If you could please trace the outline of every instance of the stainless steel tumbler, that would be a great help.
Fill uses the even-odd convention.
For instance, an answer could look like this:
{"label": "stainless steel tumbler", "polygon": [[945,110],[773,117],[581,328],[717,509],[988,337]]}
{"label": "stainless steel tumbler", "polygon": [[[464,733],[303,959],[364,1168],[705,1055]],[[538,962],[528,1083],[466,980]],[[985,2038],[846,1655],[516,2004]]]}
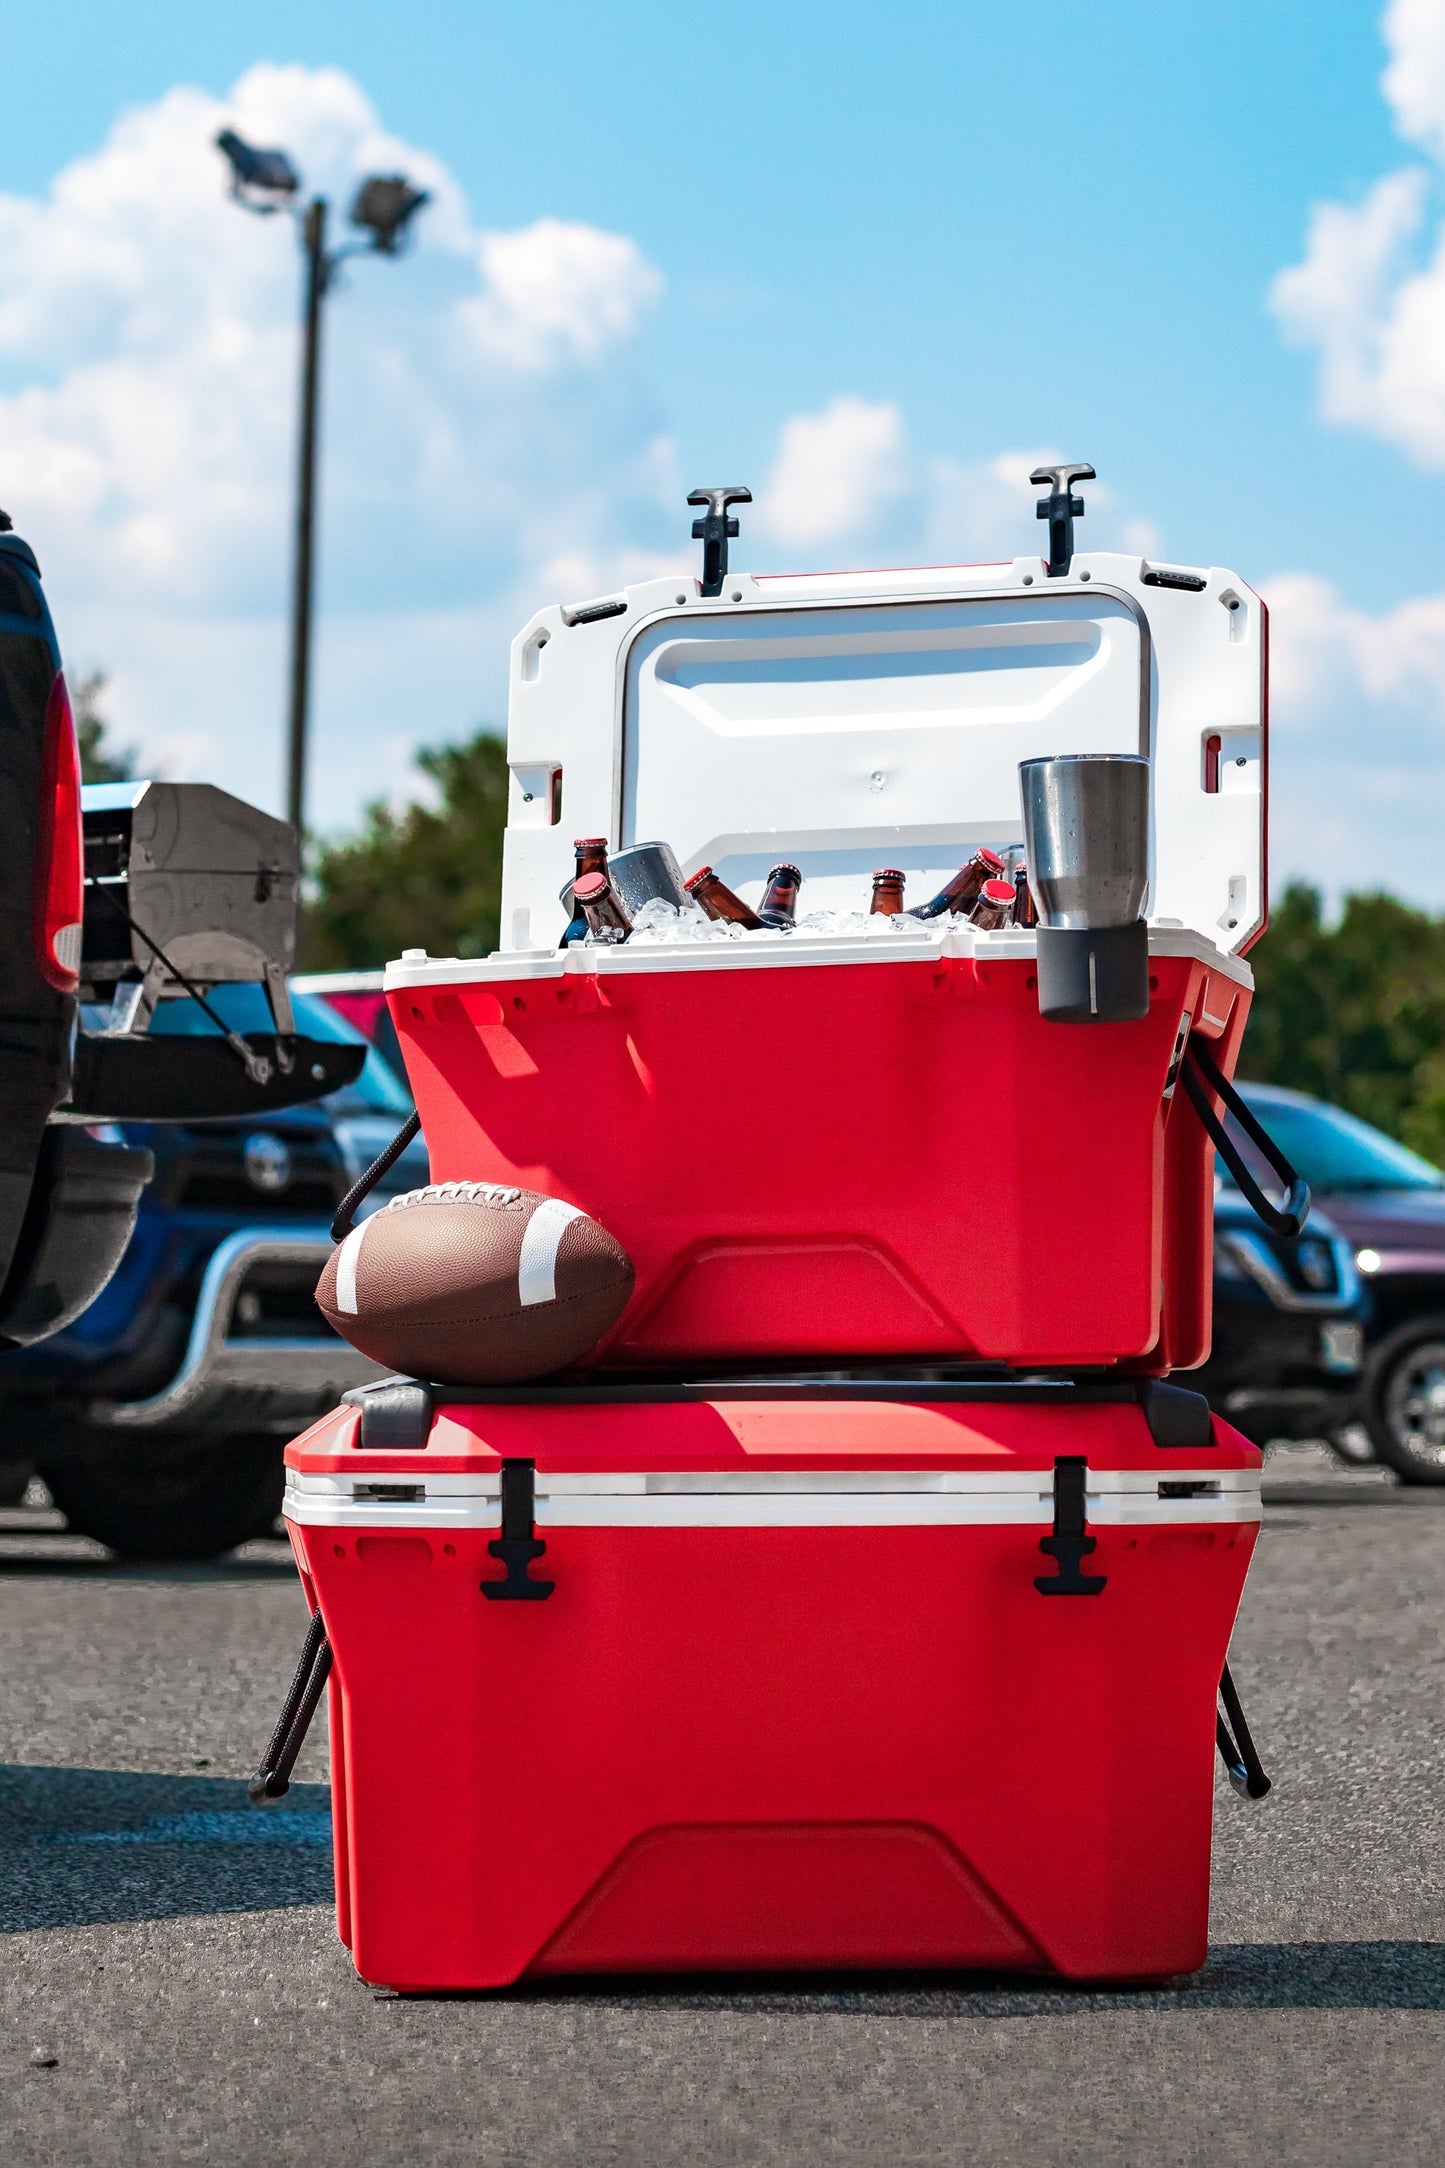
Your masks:
{"label": "stainless steel tumbler", "polygon": [[692,913],[696,908],[684,885],[680,867],[671,846],[666,841],[646,841],[611,854],[608,868],[611,879],[630,916],[635,917],[642,905],[653,899],[663,900],[681,911]]}
{"label": "stainless steel tumbler", "polygon": [[1141,755],[1057,755],[1019,763],[1029,885],[1038,909],[1038,989],[1041,1014],[1055,1021],[1116,1022],[1142,1018],[1148,1011],[1147,928],[1141,914],[1148,882],[1150,763]]}

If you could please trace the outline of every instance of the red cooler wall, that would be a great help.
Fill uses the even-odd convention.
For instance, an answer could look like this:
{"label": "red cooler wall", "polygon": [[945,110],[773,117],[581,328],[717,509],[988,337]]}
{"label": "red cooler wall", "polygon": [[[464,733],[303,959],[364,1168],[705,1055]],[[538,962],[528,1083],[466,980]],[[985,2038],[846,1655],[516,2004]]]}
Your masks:
{"label": "red cooler wall", "polygon": [[764,1358],[982,1358],[1014,1364],[1199,1361],[1208,1339],[1210,1155],[1184,1095],[1162,1096],[1184,1012],[1231,1068],[1249,998],[1242,986],[1190,957],[1155,957],[1149,1018],[1127,1025],[1063,1026],[1041,1022],[1028,960],[958,958],[718,969],[623,969],[401,989],[390,997],[437,1179],[514,1181],[582,1205],[624,1242],[638,1270],[635,1298],[603,1354],[616,1363]]}

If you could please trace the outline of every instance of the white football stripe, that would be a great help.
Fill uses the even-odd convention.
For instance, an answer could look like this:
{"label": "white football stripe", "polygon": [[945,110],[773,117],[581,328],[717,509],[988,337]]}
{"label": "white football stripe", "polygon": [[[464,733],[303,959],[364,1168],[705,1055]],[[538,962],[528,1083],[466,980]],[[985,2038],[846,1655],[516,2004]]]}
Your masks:
{"label": "white football stripe", "polygon": [[342,1314],[356,1315],[358,1310],[357,1273],[361,1245],[372,1221],[368,1219],[353,1229],[342,1244],[337,1256],[336,1283],[336,1296],[338,1309]]}
{"label": "white football stripe", "polygon": [[552,1301],[556,1296],[555,1269],[561,1238],[567,1226],[574,1220],[585,1216],[579,1208],[556,1199],[547,1199],[538,1208],[524,1231],[518,1262],[518,1295],[520,1305],[525,1307]]}

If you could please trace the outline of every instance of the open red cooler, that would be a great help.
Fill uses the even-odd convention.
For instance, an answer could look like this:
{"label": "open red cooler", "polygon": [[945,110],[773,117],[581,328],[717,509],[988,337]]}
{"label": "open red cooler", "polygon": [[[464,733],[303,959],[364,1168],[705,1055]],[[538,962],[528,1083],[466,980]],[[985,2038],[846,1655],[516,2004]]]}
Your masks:
{"label": "open red cooler", "polygon": [[[1212,1149],[1178,1075],[1192,1038],[1232,1071],[1252,985],[1242,953],[1264,922],[1264,610],[1234,575],[1089,554],[1055,578],[1037,557],[999,566],[777,579],[731,575],[716,598],[674,579],[536,617],[513,645],[502,950],[483,960],[404,955],[387,990],[438,1179],[516,1182],[582,1206],[621,1240],[637,1268],[633,1301],[584,1374],[532,1386],[467,1392],[410,1380],[369,1389],[290,1448],[286,1516],[330,1650],[340,1928],[364,1977],[400,1988],[469,1988],[558,1972],[850,1966],[1005,1968],[1077,1978],[1152,1978],[1197,1967],[1205,1952],[1217,1686],[1259,1516],[1257,1452],[1158,1373],[1201,1361],[1209,1340]],[[671,840],[686,873],[707,862],[752,902],[776,859],[802,866],[803,909],[860,910],[875,865],[903,868],[912,901],[931,895],[974,848],[1020,838],[1017,762],[1045,753],[1123,751],[1151,756],[1150,1012],[1137,1023],[1060,1025],[1039,1017],[1035,936],[939,922],[557,952],[575,835]]]}
{"label": "open red cooler", "polygon": [[[388,967],[387,988],[437,1178],[514,1182],[580,1205],[624,1242],[638,1271],[635,1297],[598,1360],[623,1368],[768,1359],[988,1361],[1018,1366],[1124,1365],[1158,1372],[1202,1361],[1209,1337],[1212,1159],[1193,1108],[1173,1084],[1191,1034],[1231,1073],[1253,984],[1241,953],[1263,924],[1264,609],[1235,576],[1091,554],[1050,580],[1036,559],[989,567],[783,579],[730,576],[716,602],[656,581],[585,613],[542,611],[514,644],[509,738],[513,793],[506,839],[502,951],[484,960],[408,956]],[[1039,1018],[1032,932],[982,933],[959,921],[872,923],[867,932],[558,951],[574,835],[670,839],[686,873],[708,862],[753,903],[778,858],[803,868],[801,909],[863,910],[874,866],[898,865],[921,902],[977,847],[1020,838],[1019,760],[1053,752],[1143,752],[1152,759],[1151,1010],[1144,1022],[1062,1027]]]}
{"label": "open red cooler", "polygon": [[[289,1449],[286,1512],[306,1588],[330,1635],[334,1815],[339,1928],[364,1979],[400,1989],[475,1989],[546,1974],[832,1967],[979,1968],[1117,1980],[1194,1970],[1205,1958],[1217,1684],[1258,1523],[1258,1453],[1188,1393],[1124,1385],[764,1387],[517,1388],[470,1400],[416,1386],[366,1387]],[[1079,1482],[1082,1535],[1053,1539]],[[513,1470],[513,1545],[503,1537],[503,1470]]]}

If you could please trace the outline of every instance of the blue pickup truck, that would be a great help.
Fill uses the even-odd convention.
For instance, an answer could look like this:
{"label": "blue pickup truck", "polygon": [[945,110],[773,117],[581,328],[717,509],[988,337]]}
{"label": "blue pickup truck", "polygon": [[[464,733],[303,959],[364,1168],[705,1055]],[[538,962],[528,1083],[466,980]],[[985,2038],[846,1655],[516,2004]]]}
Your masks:
{"label": "blue pickup truck", "polygon": [[[130,1557],[179,1559],[214,1556],[270,1528],[281,1505],[283,1443],[351,1387],[380,1373],[331,1331],[312,1300],[316,1279],[330,1249],[329,1223],[344,1195],[410,1112],[411,1100],[395,1069],[370,1046],[357,1080],[320,1101],[255,1118],[105,1126],[99,1142],[145,1147],[154,1155],[155,1175],[141,1197],[133,1234],[112,1279],[97,1300],[66,1328],[37,1346],[0,1354],[4,1449],[11,1490],[32,1471],[40,1475],[72,1526]],[[332,1003],[299,989],[293,993],[298,1029],[320,1041],[361,1037]],[[264,995],[258,986],[237,985],[215,989],[210,1003],[238,1031],[264,1028]],[[363,1209],[428,1180],[425,1147],[418,1140],[380,1183]],[[163,1002],[151,1029],[162,1034],[212,1033],[215,1027],[188,998]]]}

